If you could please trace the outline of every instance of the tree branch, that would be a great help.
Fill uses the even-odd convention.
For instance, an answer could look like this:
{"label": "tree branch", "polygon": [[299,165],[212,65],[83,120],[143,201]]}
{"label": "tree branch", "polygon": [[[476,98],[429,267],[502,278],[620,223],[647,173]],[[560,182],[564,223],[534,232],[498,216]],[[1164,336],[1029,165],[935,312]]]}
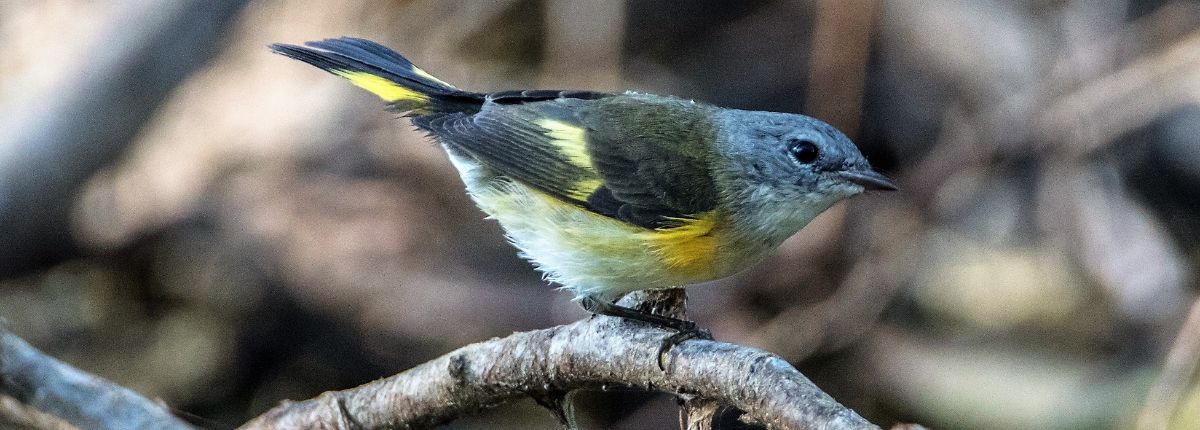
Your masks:
{"label": "tree branch", "polygon": [[1167,356],[1160,375],[1148,392],[1146,400],[1136,422],[1136,428],[1140,430],[1165,429],[1170,427],[1173,417],[1178,411],[1181,401],[1191,385],[1200,383],[1196,378],[1197,369],[1200,365],[1200,300],[1195,300]]}
{"label": "tree branch", "polygon": [[[658,369],[657,354],[662,341],[671,332],[618,318],[595,317],[566,325],[522,333],[469,345],[395,376],[343,391],[327,392],[311,400],[283,404],[242,426],[246,429],[319,428],[343,429],[428,428],[519,397],[552,398],[580,389],[597,389],[609,386],[627,386],[674,393],[687,401],[688,428],[705,429],[720,406],[731,406],[743,410],[742,420],[764,424],[771,429],[879,429],[838,403],[778,356],[751,348],[718,341],[690,340],[670,349],[666,371]],[[0,393],[81,428],[115,429],[134,428],[192,429],[165,408],[125,388],[76,369],[41,353],[14,335],[0,328]],[[682,316],[682,291],[638,293],[625,302],[668,315]]]}
{"label": "tree branch", "polygon": [[874,429],[878,428],[831,398],[784,360],[764,351],[723,342],[690,339],[670,350],[667,371],[657,368],[656,355],[662,340],[669,332],[642,324],[615,318],[598,316],[562,326],[520,333],[467,346],[402,373],[348,390],[327,392],[310,400],[282,404],[246,424],[242,429],[325,428],[427,428],[523,396],[542,396],[547,393],[621,385],[675,393],[686,398],[710,399],[745,410],[744,420],[761,423],[772,429]]}
{"label": "tree branch", "polygon": [[0,428],[9,429],[69,430],[78,430],[77,426],[72,425],[58,417],[45,413],[4,394],[0,394]]}
{"label": "tree branch", "polygon": [[98,377],[79,370],[42,353],[5,329],[0,328],[0,392],[41,411],[60,418],[80,428],[91,429],[125,429],[144,428],[167,429],[191,429],[194,428],[175,417],[161,405],[145,398],[130,390]]}

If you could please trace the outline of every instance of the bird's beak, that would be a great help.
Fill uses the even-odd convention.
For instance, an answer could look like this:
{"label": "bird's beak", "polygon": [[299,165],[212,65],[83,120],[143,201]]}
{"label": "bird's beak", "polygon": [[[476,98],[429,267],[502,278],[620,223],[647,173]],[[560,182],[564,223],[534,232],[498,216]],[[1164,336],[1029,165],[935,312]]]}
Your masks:
{"label": "bird's beak", "polygon": [[893,181],[879,173],[872,170],[864,171],[846,171],[839,173],[840,177],[852,183],[862,186],[866,190],[896,191],[898,188]]}

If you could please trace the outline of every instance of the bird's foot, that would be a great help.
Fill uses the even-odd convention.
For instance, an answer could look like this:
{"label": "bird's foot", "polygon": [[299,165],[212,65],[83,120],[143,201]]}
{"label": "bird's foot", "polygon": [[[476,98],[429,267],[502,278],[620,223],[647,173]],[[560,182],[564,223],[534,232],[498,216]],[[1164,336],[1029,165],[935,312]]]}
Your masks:
{"label": "bird's foot", "polygon": [[695,322],[662,316],[627,307],[617,305],[607,301],[586,296],[580,303],[584,309],[595,314],[612,316],[639,321],[677,332],[663,339],[657,354],[657,364],[660,370],[666,371],[665,358],[671,349],[685,341],[695,339],[712,340],[712,335],[708,330],[699,328]]}
{"label": "bird's foot", "polygon": [[665,360],[663,359],[667,356],[671,349],[685,341],[694,339],[709,340],[713,339],[711,332],[709,330],[698,327],[694,322],[686,321],[687,324],[682,327],[677,329],[677,332],[663,339],[657,354],[657,363],[660,370],[666,371]]}

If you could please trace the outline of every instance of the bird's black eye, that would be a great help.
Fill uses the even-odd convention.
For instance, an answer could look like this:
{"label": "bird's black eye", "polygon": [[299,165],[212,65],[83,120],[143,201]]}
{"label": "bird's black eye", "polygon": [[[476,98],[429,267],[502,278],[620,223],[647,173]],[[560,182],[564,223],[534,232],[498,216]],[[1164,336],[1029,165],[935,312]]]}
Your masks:
{"label": "bird's black eye", "polygon": [[789,141],[789,150],[794,158],[799,162],[803,164],[810,164],[817,160],[819,154],[819,150],[816,144],[810,140],[804,139],[793,139]]}

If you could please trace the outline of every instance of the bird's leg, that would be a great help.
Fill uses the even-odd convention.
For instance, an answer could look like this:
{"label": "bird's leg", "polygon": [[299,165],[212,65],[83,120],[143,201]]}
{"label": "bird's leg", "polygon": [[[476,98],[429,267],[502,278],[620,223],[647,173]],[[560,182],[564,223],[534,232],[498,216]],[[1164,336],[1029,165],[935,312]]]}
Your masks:
{"label": "bird's leg", "polygon": [[584,297],[579,304],[588,312],[595,314],[618,317],[634,320],[681,332],[695,329],[695,322],[662,316],[632,308],[618,305],[604,300],[592,297]]}
{"label": "bird's leg", "polygon": [[584,297],[579,304],[586,310],[594,314],[605,315],[639,321],[676,331],[676,333],[664,338],[658,352],[658,365],[661,370],[665,370],[663,358],[672,347],[690,339],[699,339],[712,340],[712,335],[706,330],[698,327],[694,322],[685,320],[658,315],[632,308],[618,305],[604,300],[592,297]]}
{"label": "bird's leg", "polygon": [[556,389],[552,389],[547,392],[541,393],[532,392],[528,394],[535,400],[535,402],[549,410],[559,422],[562,429],[567,430],[578,430],[573,398],[577,391],[564,391]]}

